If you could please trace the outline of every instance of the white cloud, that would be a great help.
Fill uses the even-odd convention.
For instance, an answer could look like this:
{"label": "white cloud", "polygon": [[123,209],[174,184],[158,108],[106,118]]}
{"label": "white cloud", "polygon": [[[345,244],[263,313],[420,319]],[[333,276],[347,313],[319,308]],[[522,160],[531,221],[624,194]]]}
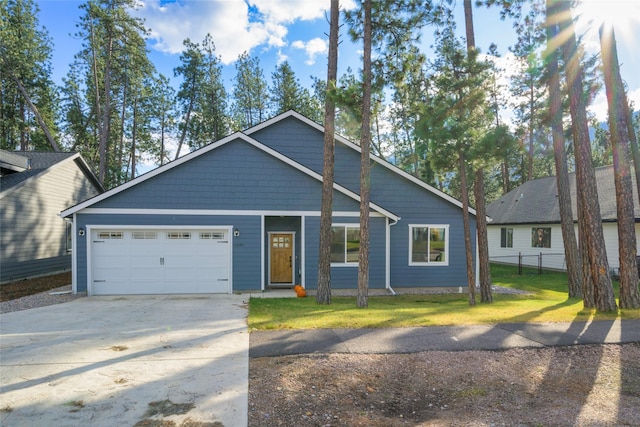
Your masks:
{"label": "white cloud", "polygon": [[288,60],[288,56],[285,54],[280,50],[278,50],[277,54],[277,58],[276,62],[278,66],[279,65]]}
{"label": "white cloud", "polygon": [[601,90],[588,108],[588,112],[592,114],[597,118],[599,122],[605,122],[607,119],[607,114],[608,106],[605,91]]}
{"label": "white cloud", "polygon": [[[212,36],[218,53],[225,65],[235,61],[239,54],[262,45],[266,49],[287,47],[288,25],[298,21],[309,21],[325,17],[330,2],[318,0],[248,0],[214,0],[208,1],[184,0],[161,4],[160,0],[140,0],[138,9],[132,14],[145,20],[145,26],[151,29],[150,39],[152,48],[165,53],[176,54],[182,52],[184,39],[189,38],[194,42],[200,43],[209,32]],[[308,58],[307,63],[313,63],[316,55],[326,50],[325,43],[318,38],[304,43]],[[342,9],[355,8],[354,0],[347,0],[341,5]]]}
{"label": "white cloud", "polygon": [[328,43],[326,40],[319,38],[314,38],[305,43],[299,40],[293,42],[291,46],[295,48],[304,50],[307,56],[307,60],[304,62],[308,65],[313,65],[315,62],[317,56],[326,54],[328,51]]}

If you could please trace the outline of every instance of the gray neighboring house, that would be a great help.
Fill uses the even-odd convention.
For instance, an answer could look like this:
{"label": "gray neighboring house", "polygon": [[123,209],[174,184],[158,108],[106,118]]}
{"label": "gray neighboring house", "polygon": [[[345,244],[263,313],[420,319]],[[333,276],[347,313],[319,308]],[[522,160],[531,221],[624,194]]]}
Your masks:
{"label": "gray neighboring house", "polygon": [[[73,290],[91,295],[114,294],[224,293],[262,291],[299,284],[313,290],[317,284],[324,133],[323,127],[291,110],[245,131],[235,133],[62,212],[62,216],[74,220],[74,238]],[[461,203],[378,157],[371,156],[370,251],[370,288],[389,289],[408,287],[467,287]],[[359,238],[359,189],[360,147],[338,136],[336,140],[334,193],[333,197],[332,288],[357,289]],[[471,231],[475,234],[475,211],[471,210]]]}
{"label": "gray neighboring house", "polygon": [[[489,253],[492,261],[507,263],[518,263],[518,254],[523,254],[522,265],[538,266],[538,256],[542,253],[542,268],[566,270],[563,241],[560,224],[560,215],[557,194],[556,178],[553,176],[536,179],[525,183],[488,205],[487,214],[491,219],[488,226]],[[599,202],[606,248],[610,268],[615,269],[619,268],[617,220],[613,166],[604,166],[595,169]],[[637,187],[634,180],[632,194],[634,205],[636,238],[640,235],[640,205],[637,192]],[[576,237],[578,237],[577,225],[576,188],[575,174],[569,174]],[[638,251],[640,254],[640,240],[638,240]]]}
{"label": "gray neighboring house", "polygon": [[32,152],[12,152],[0,149],[0,282],[5,282],[71,270],[70,222],[59,216],[60,210],[101,193],[104,189],[82,157],[76,153]]}

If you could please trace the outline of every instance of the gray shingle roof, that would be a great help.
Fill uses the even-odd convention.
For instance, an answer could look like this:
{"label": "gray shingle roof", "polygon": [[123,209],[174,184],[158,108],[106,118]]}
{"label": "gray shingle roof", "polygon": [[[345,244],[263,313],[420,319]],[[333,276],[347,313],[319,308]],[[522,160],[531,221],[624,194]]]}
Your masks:
{"label": "gray shingle roof", "polygon": [[75,155],[75,153],[35,152],[11,152],[0,149],[0,162],[8,163],[20,167],[26,167],[26,160],[30,159],[30,168],[21,172],[13,173],[0,177],[0,191],[5,191],[17,185],[31,177],[36,175],[56,164]]}
{"label": "gray shingle roof", "polygon": [[[557,194],[556,178],[552,176],[529,181],[509,192],[487,206],[487,214],[492,220],[490,224],[560,223],[560,215]],[[613,171],[613,166],[603,166],[595,169],[596,178],[601,215],[603,221],[616,221],[617,217]],[[569,177],[574,221],[577,221],[576,194],[576,185],[575,174],[571,173]],[[640,220],[640,204],[638,200],[637,188],[634,176],[633,181],[633,194],[635,218]]]}

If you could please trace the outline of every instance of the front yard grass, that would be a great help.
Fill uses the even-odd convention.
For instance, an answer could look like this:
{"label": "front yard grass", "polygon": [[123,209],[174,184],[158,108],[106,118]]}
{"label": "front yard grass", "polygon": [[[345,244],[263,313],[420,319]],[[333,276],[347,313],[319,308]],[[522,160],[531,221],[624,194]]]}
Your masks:
{"label": "front yard grass", "polygon": [[[473,307],[469,306],[467,294],[430,294],[369,297],[369,309],[358,309],[355,304],[355,297],[332,297],[331,305],[317,305],[314,296],[303,298],[250,298],[248,322],[250,330],[337,328],[367,328],[484,324],[516,322],[565,322],[621,318],[640,319],[640,310],[625,310],[610,314],[595,313],[591,310],[583,310],[582,299],[568,299],[567,294],[566,273],[545,271],[539,276],[536,270],[525,269],[522,276],[517,275],[517,267],[497,265],[492,265],[492,280],[495,285],[528,291],[528,295],[492,293],[495,301],[491,304],[481,304],[479,291],[476,295],[477,304]],[[614,290],[618,295],[618,283],[614,281]]]}

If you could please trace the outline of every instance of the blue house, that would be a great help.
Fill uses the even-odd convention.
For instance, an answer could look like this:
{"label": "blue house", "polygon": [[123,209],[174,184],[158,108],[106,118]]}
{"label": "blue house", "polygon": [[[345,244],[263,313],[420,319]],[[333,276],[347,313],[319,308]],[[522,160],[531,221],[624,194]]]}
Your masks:
{"label": "blue house", "polygon": [[[143,175],[129,182],[63,211],[60,215],[72,219],[74,229],[73,290],[91,295],[112,294],[220,293],[261,291],[298,284],[313,290],[317,284],[323,155],[323,127],[291,110],[243,132],[235,133]],[[370,219],[370,288],[389,289],[408,287],[467,287],[461,203],[383,160],[372,155]],[[336,136],[334,194],[333,198],[332,289],[356,288],[359,241],[359,146]],[[472,229],[475,235],[475,212],[471,209]]]}

